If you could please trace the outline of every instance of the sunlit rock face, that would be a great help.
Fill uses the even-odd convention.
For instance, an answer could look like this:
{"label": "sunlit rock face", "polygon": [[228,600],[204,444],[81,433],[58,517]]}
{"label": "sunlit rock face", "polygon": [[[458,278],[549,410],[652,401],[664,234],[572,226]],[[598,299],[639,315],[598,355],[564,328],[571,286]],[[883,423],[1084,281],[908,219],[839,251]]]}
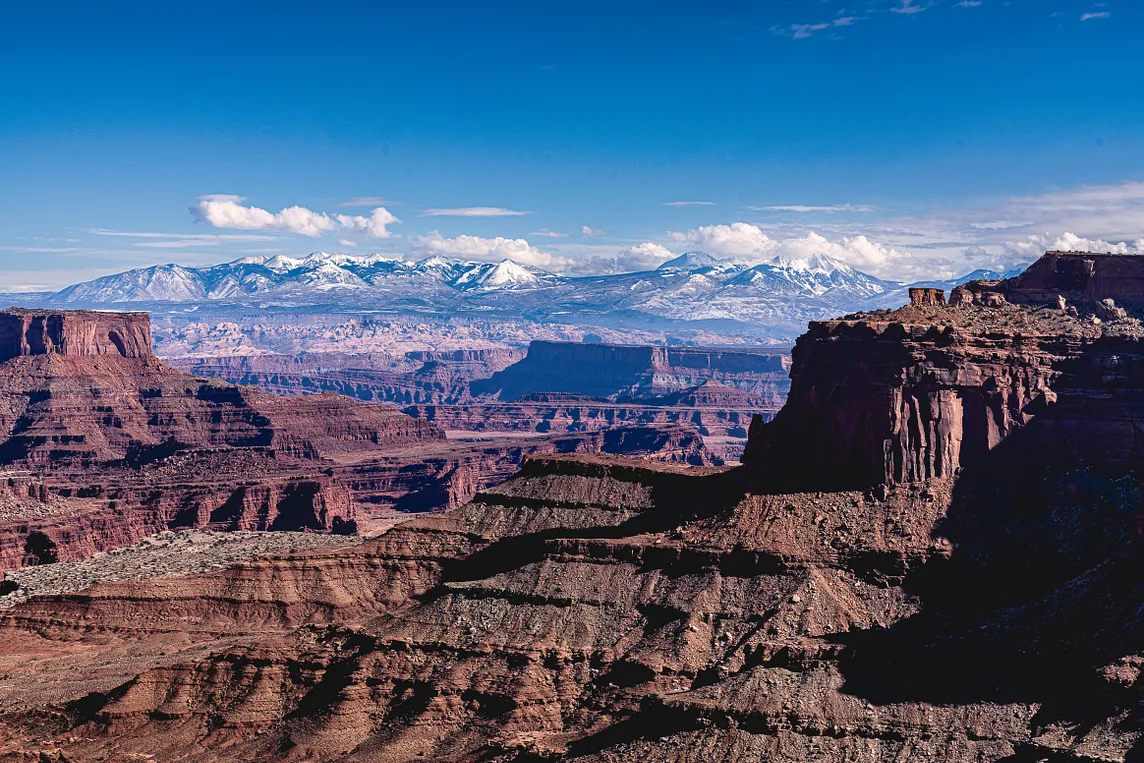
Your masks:
{"label": "sunlit rock face", "polygon": [[129,358],[148,357],[152,356],[150,317],[145,313],[108,313],[84,311],[65,311],[43,312],[12,309],[0,312],[0,362],[16,357],[55,354],[77,357],[105,355],[117,355]]}

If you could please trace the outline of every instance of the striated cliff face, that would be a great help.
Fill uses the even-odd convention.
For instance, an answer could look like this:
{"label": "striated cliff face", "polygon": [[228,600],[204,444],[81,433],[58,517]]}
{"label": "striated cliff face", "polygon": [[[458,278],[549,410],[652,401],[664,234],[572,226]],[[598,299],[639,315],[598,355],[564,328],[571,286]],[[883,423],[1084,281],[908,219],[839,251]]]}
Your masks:
{"label": "striated cliff face", "polygon": [[498,349],[479,349],[441,352],[416,351],[400,357],[377,353],[353,354],[327,353],[309,353],[298,355],[195,357],[174,358],[167,361],[174,367],[194,375],[217,377],[236,384],[253,385],[273,394],[292,396],[329,391],[367,402],[386,402],[400,404],[451,404],[470,400],[469,382],[486,378],[520,360],[525,355],[521,351]]}
{"label": "striated cliff face", "polygon": [[[27,760],[175,759],[198,763],[235,760],[683,763],[942,761],[952,763],[1139,761],[1144,755],[1144,567],[1131,534],[1141,493],[1135,444],[1144,378],[1141,325],[1129,315],[1098,323],[1055,306],[1002,304],[996,307],[921,305],[816,325],[796,350],[791,403],[772,424],[756,426],[750,462],[738,469],[693,467],[584,453],[527,458],[518,474],[443,515],[415,519],[350,549],[261,559],[213,573],[161,580],[133,579],[26,601],[0,616],[5,681],[0,682],[0,752]],[[807,416],[803,430],[788,409]]]}
{"label": "striated cliff face", "polygon": [[[763,483],[775,480],[789,484],[867,486],[949,477],[997,458],[995,451],[1006,442],[1005,457],[1047,468],[1089,464],[1122,474],[1137,465],[1144,399],[1139,386],[1144,362],[1144,332],[1131,316],[1110,323],[1056,306],[1048,306],[916,306],[844,320],[813,323],[794,349],[791,393],[787,404],[771,423],[755,422],[744,461]],[[1014,440],[1011,436],[1026,429],[1031,431]]]}
{"label": "striated cliff face", "polygon": [[[0,569],[43,561],[50,554],[59,559],[77,559],[132,543],[142,537],[171,528],[345,532],[383,522],[392,511],[432,511],[459,506],[477,491],[509,476],[528,453],[618,451],[699,464],[715,460],[695,434],[668,426],[625,428],[605,435],[593,432],[476,444],[449,442],[438,425],[403,414],[392,407],[366,403],[333,393],[281,398],[252,387],[194,377],[172,369],[131,343],[146,339],[147,316],[63,312],[44,315],[9,313],[27,337],[28,327],[44,326],[50,339],[0,363],[0,469],[20,488],[30,478],[33,492],[6,515],[0,501]],[[501,353],[449,354],[456,364],[502,362]],[[119,336],[128,354],[106,351],[105,336]],[[45,547],[42,554],[26,550],[31,538]],[[85,346],[82,337],[97,337]]]}
{"label": "striated cliff face", "polygon": [[567,392],[602,398],[650,396],[670,393],[700,385],[712,379],[765,399],[780,401],[786,388],[785,360],[782,354],[757,352],[533,341],[524,359],[487,379],[473,382],[470,387],[474,394],[497,395],[501,401],[514,401],[529,394]]}
{"label": "striated cliff face", "polygon": [[0,314],[0,342],[8,356],[0,365],[0,463],[14,496],[26,495],[9,512],[0,507],[0,568],[84,557],[175,526],[219,529],[281,529],[352,532],[357,506],[352,491],[329,472],[337,459],[362,459],[424,443],[445,443],[442,430],[383,406],[363,404],[334,394],[291,400],[213,380],[195,378],[166,367],[151,354],[148,316],[137,314],[8,311]]}
{"label": "striated cliff face", "polygon": [[172,370],[153,358],[125,358],[115,355],[78,357],[50,354],[15,358],[0,365],[0,462],[77,467],[145,455],[151,449],[164,447],[227,447],[274,446],[301,457],[316,458],[348,451],[368,451],[381,445],[443,439],[443,433],[433,425],[411,419],[388,407],[360,403],[335,395],[286,399],[213,380],[200,379]]}
{"label": "striated cliff face", "polygon": [[0,310],[0,362],[21,356],[47,355],[54,354],[77,357],[88,357],[102,355],[116,355],[128,358],[143,358],[152,356],[150,318],[146,313],[107,313],[84,311],[41,312],[18,309]]}
{"label": "striated cliff face", "polygon": [[985,456],[1015,430],[1049,408],[1056,398],[1051,388],[1062,372],[1058,365],[1070,348],[1058,339],[1002,333],[979,335],[921,317],[916,323],[904,314],[901,319],[815,322],[795,347],[791,397],[772,423],[754,427],[744,462],[765,478],[798,478],[807,483],[863,487],[954,476],[962,467]]}
{"label": "striated cliff face", "polygon": [[1059,295],[1070,301],[1094,301],[1110,299],[1120,302],[1144,302],[1144,270],[1138,256],[1054,251],[1045,254],[1017,277],[1006,282],[1002,290],[1014,299],[1026,303],[1050,303]]}

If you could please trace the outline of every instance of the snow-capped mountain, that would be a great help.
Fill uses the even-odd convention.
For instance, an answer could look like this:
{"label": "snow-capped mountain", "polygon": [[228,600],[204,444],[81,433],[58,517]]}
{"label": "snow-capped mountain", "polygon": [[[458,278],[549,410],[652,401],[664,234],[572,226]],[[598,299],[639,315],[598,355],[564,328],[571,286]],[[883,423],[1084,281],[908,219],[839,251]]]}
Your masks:
{"label": "snow-capped mountain", "polygon": [[886,292],[891,284],[857,270],[839,260],[823,255],[816,255],[808,258],[787,258],[777,257],[769,262],[746,269],[729,282],[737,286],[749,286],[777,294],[805,294],[821,297],[831,292],[836,296],[844,294],[860,299],[872,297]]}
{"label": "snow-capped mountain", "polygon": [[489,263],[473,264],[451,283],[453,287],[463,290],[527,290],[558,283],[561,279],[553,274],[533,267],[521,265],[511,260],[506,259],[496,264]]}
{"label": "snow-capped mountain", "polygon": [[[56,305],[106,307],[130,305],[157,311],[185,311],[191,304],[247,309],[370,310],[430,312],[436,315],[476,315],[548,321],[638,324],[713,322],[770,336],[791,337],[803,332],[807,321],[873,307],[896,306],[905,300],[905,284],[883,281],[831,257],[781,258],[750,266],[702,252],[688,252],[650,271],[601,276],[566,277],[512,261],[477,262],[434,256],[414,262],[384,254],[357,255],[319,252],[303,257],[253,256],[209,267],[191,268],[168,264],[128,271],[71,286],[42,300]],[[989,277],[997,274],[973,273],[973,277]],[[938,282],[942,289],[957,285]]]}
{"label": "snow-capped mountain", "polygon": [[705,252],[692,251],[685,253],[658,266],[657,270],[672,270],[693,271],[718,266],[722,261]]}

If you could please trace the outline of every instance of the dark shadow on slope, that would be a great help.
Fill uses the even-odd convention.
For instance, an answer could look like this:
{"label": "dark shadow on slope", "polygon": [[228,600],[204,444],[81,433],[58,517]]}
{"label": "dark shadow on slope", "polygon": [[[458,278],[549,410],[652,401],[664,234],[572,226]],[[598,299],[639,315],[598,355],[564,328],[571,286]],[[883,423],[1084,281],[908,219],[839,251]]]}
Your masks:
{"label": "dark shadow on slope", "polygon": [[[590,528],[560,527],[523,535],[505,537],[466,557],[446,560],[442,564],[442,583],[480,580],[540,561],[550,552],[549,543],[563,539],[602,540],[626,538],[648,533],[663,533],[690,521],[731,509],[745,493],[741,470],[730,471],[702,476],[690,476],[686,472],[657,474],[649,478],[646,472],[640,472],[641,482],[651,480],[653,487],[652,504],[655,508],[640,513],[614,526],[598,526]],[[677,561],[680,553],[664,548],[662,564],[667,565]],[[433,600],[444,593],[445,589],[439,585],[422,596],[423,601]],[[498,496],[490,496],[487,500],[496,501]],[[521,499],[509,498],[513,502],[519,503]]]}
{"label": "dark shadow on slope", "polygon": [[[1108,361],[1104,350],[1097,357],[1081,356],[1064,366],[1057,404],[964,470],[955,489],[949,514],[935,533],[951,540],[955,549],[950,559],[933,561],[908,576],[903,586],[923,600],[922,612],[886,630],[852,632],[836,638],[848,646],[840,666],[845,677],[844,691],[881,703],[916,702],[943,704],[1028,702],[1042,706],[1034,725],[1066,721],[1078,736],[1140,701],[1140,689],[1133,681],[1111,680],[1101,669],[1123,656],[1144,654],[1144,626],[1137,614],[1144,605],[1144,559],[1133,543],[1134,510],[1140,499],[1137,476],[1144,437],[1132,414],[1144,410],[1144,394],[1128,386],[1100,390],[1104,399],[1093,403],[1092,391],[1069,386],[1081,378],[1091,379],[1091,365]],[[1144,728],[1144,715],[1119,721],[1119,729]]]}

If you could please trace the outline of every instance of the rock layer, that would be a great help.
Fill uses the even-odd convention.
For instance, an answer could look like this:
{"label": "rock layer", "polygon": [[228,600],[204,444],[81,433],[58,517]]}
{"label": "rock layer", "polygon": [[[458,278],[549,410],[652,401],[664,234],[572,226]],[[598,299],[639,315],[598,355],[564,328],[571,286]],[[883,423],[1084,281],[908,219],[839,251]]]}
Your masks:
{"label": "rock layer", "polygon": [[151,357],[151,333],[149,316],[144,313],[111,313],[80,311],[41,312],[15,309],[0,311],[0,362],[22,356],[58,354],[75,357],[88,357],[100,355],[117,355],[129,358]]}
{"label": "rock layer", "polygon": [[759,479],[866,487],[952,476],[996,457],[995,451],[1017,432],[1034,424],[1040,443],[1030,434],[1006,446],[1005,457],[1045,466],[1070,467],[1086,462],[1122,474],[1137,465],[1138,422],[1144,417],[1144,399],[1137,381],[1144,358],[1139,321],[1131,319],[1100,325],[1052,307],[1003,307],[909,308],[853,320],[815,322],[796,345],[791,397],[781,413],[769,424],[756,423],[754,439],[744,458]]}
{"label": "rock layer", "polygon": [[760,397],[778,396],[779,403],[785,387],[786,362],[782,352],[747,351],[533,341],[524,360],[470,386],[475,394],[496,394],[501,401],[514,401],[533,393],[569,392],[604,398],[624,396],[628,399],[671,393],[714,380]]}
{"label": "rock layer", "polygon": [[0,719],[5,753],[86,761],[116,756],[181,760],[368,761],[751,761],[865,763],[888,761],[1135,761],[1143,756],[1144,573],[1131,537],[1141,491],[1134,457],[1144,333],[1134,318],[1098,323],[1059,309],[1006,304],[998,307],[919,306],[816,325],[795,351],[791,402],[772,423],[754,426],[749,462],[737,469],[695,468],[587,453],[528,458],[517,475],[445,515],[418,518],[349,550],[277,557],[174,581],[127,580],[20,604],[2,616]]}

